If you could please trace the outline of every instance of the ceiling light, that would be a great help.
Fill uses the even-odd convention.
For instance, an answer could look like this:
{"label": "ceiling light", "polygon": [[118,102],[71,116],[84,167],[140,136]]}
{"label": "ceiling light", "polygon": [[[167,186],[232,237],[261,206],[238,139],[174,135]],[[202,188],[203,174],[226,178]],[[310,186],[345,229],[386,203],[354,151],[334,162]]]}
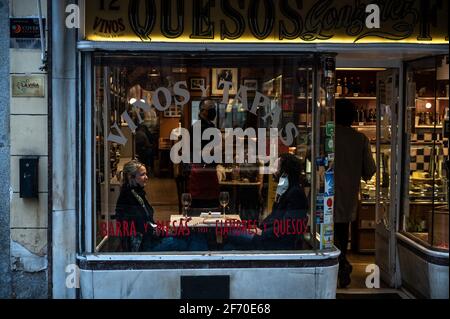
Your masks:
{"label": "ceiling light", "polygon": [[153,68],[152,68],[150,72],[148,74],[149,77],[155,77],[160,76],[160,74],[158,70],[159,69]]}

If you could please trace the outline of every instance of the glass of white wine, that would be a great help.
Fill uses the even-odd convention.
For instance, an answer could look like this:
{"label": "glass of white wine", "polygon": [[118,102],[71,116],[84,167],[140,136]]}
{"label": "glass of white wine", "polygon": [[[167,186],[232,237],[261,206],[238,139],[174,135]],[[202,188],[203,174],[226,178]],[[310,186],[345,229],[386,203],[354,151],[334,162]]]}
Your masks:
{"label": "glass of white wine", "polygon": [[220,204],[223,208],[223,216],[225,219],[226,212],[226,207],[229,203],[229,193],[227,192],[220,192],[219,199]]}

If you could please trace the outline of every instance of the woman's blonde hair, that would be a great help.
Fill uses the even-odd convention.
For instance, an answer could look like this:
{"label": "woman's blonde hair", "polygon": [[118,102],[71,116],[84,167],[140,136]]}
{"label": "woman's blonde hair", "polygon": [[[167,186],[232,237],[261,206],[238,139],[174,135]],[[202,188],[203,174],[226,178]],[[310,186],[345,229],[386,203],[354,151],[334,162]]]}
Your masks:
{"label": "woman's blonde hair", "polygon": [[129,162],[128,162],[124,165],[123,169],[118,175],[118,180],[122,182],[122,186],[128,185],[131,186],[136,186],[137,184],[134,178],[135,178],[137,174],[140,167],[146,167],[142,163],[137,160],[133,160]]}

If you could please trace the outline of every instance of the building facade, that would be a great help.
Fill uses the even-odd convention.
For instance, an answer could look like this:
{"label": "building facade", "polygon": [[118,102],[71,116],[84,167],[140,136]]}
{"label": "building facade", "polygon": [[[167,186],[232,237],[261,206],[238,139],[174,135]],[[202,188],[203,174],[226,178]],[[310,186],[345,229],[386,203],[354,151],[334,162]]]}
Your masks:
{"label": "building facade", "polygon": [[[306,1],[304,7],[293,1],[244,1],[238,5],[230,1],[118,1],[48,1],[0,0],[0,22],[11,31],[14,18],[46,19],[44,49],[38,37],[22,39],[13,33],[1,35],[0,66],[0,156],[9,185],[0,185],[0,295],[7,298],[180,298],[189,288],[189,280],[206,276],[234,298],[335,298],[339,251],[332,245],[334,188],[324,183],[334,166],[334,99],[346,97],[358,105],[358,128],[372,139],[372,150],[379,169],[372,183],[367,183],[361,194],[363,206],[356,228],[352,228],[354,250],[374,253],[373,263],[379,265],[382,280],[391,288],[406,287],[422,298],[448,298],[448,208],[443,205],[448,198],[448,174],[448,136],[445,130],[448,116],[448,63],[447,2],[436,1],[428,4],[423,1],[393,2],[392,6],[381,6],[381,30],[365,27],[366,6],[357,6],[351,1]],[[190,127],[199,111],[199,102],[206,96],[213,96],[218,102],[216,126],[221,129],[240,127],[292,129],[294,137],[281,133],[276,143],[280,152],[291,152],[304,161],[309,209],[308,244],[300,249],[264,252],[257,250],[226,253],[217,245],[206,253],[193,252],[132,253],[118,248],[115,208],[120,185],[116,177],[126,161],[137,156],[134,131],[153,107],[158,119],[155,151],[151,168],[158,184],[150,184],[150,199],[161,219],[167,221],[182,206],[180,201],[163,202],[159,186],[178,183],[177,165],[170,156],[172,130]],[[274,200],[276,187],[269,175],[261,179],[262,199],[261,216],[267,215]],[[38,162],[37,194],[26,195],[24,170]],[[21,81],[38,81],[45,94],[33,92],[29,97],[13,89]],[[417,200],[415,190],[432,178],[432,189]],[[259,289],[251,284],[261,277],[272,276],[274,281]],[[220,187],[240,187],[234,178],[225,178]],[[176,199],[188,187],[182,180],[172,195]],[[236,212],[249,203],[232,199],[230,203]],[[216,82],[230,77],[230,94]],[[430,146],[430,154],[417,154],[417,145]],[[259,109],[252,125],[250,116],[242,109]],[[138,276],[155,284],[131,285]],[[256,88],[243,98],[239,86]],[[423,141],[417,135],[431,135],[431,141]],[[276,122],[273,113],[279,108],[281,116]],[[432,87],[420,80],[430,76]],[[233,197],[242,190],[229,189]],[[252,104],[258,96],[262,104]],[[163,211],[170,203],[172,212]],[[295,289],[299,284],[310,290]]]}

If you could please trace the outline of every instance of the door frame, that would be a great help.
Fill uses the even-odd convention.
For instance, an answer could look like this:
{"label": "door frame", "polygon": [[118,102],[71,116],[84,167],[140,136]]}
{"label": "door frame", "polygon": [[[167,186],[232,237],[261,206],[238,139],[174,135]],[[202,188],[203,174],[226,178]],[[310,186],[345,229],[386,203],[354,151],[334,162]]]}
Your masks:
{"label": "door frame", "polygon": [[[385,71],[381,71],[377,73],[377,115],[376,134],[377,138],[376,145],[377,168],[376,177],[376,193],[375,226],[375,262],[379,267],[381,279],[391,287],[398,288],[398,282],[397,278],[399,274],[398,261],[398,256],[396,246],[396,234],[398,227],[399,205],[400,201],[399,194],[399,187],[401,179],[401,168],[400,161],[396,160],[401,156],[399,145],[400,139],[399,131],[400,117],[399,113],[402,108],[401,79],[400,75],[402,70],[399,68],[390,68]],[[380,201],[380,170],[381,146],[380,142],[381,134],[381,105],[379,87],[379,81],[386,80],[392,76],[392,92],[390,97],[391,101],[391,120],[390,125],[391,129],[390,148],[390,166],[389,195],[388,220],[381,219],[380,214],[381,210]]]}

